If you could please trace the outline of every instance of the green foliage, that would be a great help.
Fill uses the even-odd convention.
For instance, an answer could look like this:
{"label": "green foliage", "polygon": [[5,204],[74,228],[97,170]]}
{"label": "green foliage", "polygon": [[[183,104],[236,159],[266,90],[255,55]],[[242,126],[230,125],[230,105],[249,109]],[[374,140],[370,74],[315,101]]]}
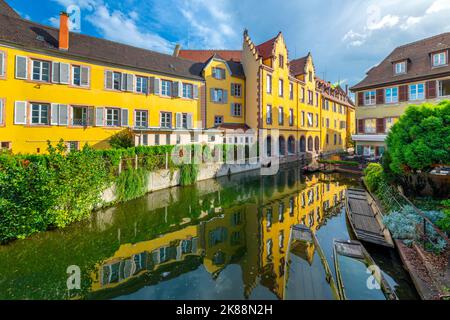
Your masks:
{"label": "green foliage", "polygon": [[72,222],[80,220],[89,215],[95,205],[99,203],[100,194],[108,181],[108,177],[104,160],[99,154],[86,145],[81,151],[66,154],[65,145],[61,142],[54,148],[49,145],[49,154],[44,156],[15,156],[8,154],[0,154],[0,242],[4,242],[18,238],[24,238],[33,233],[46,230],[52,227],[63,227]]}
{"label": "green foliage", "polygon": [[368,188],[371,192],[376,192],[380,186],[380,185],[383,181],[384,171],[383,173],[383,168],[380,164],[376,163],[370,163],[366,169],[364,171],[364,177],[366,184]]}
{"label": "green foliage", "polygon": [[180,185],[185,186],[194,184],[197,180],[199,170],[199,166],[196,164],[183,164],[180,168]]}
{"label": "green foliage", "polygon": [[335,160],[319,160],[318,163],[324,164],[339,165],[352,166],[356,167],[359,166],[359,163],[355,161],[351,161]]}
{"label": "green foliage", "polygon": [[450,200],[446,200],[442,201],[443,210],[443,214],[442,218],[437,221],[436,223],[439,228],[444,231],[448,234],[450,233]]}
{"label": "green foliage", "polygon": [[117,201],[121,202],[131,200],[139,197],[145,195],[148,189],[147,190],[149,171],[139,168],[135,170],[135,169],[128,168],[122,172],[116,180],[115,186],[115,190]]}
{"label": "green foliage", "polygon": [[134,142],[134,137],[131,131],[132,130],[124,130],[112,136],[109,141],[110,144],[113,149],[125,149],[133,147],[135,143]]}
{"label": "green foliage", "polygon": [[397,174],[401,174],[412,171],[423,170],[429,170],[433,164],[445,164],[450,163],[450,101],[445,101],[435,106],[428,104],[424,104],[420,106],[410,106],[405,113],[400,119],[392,128],[386,140],[390,156],[388,168]]}

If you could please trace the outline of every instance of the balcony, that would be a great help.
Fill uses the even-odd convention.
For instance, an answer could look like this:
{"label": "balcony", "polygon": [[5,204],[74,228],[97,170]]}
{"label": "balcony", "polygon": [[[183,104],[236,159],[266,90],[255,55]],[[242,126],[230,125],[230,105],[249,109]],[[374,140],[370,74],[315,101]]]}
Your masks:
{"label": "balcony", "polygon": [[369,142],[384,142],[386,139],[387,135],[385,134],[359,134],[357,135],[352,135],[352,139],[353,141],[362,142],[364,141]]}

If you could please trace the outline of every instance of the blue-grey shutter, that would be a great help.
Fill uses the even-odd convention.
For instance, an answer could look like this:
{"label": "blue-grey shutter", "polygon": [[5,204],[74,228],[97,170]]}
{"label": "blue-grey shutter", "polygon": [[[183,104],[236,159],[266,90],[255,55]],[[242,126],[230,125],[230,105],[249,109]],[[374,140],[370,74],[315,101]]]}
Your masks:
{"label": "blue-grey shutter", "polygon": [[70,65],[66,63],[60,63],[60,83],[63,84],[69,84],[70,80]]}
{"label": "blue-grey shutter", "polygon": [[176,128],[181,128],[182,126],[182,114],[180,113],[176,113]]}
{"label": "blue-grey shutter", "polygon": [[5,70],[5,56],[4,52],[0,52],[0,76],[4,76]]}
{"label": "blue-grey shutter", "polygon": [[96,108],[95,111],[95,125],[98,126],[104,126],[104,108]]}
{"label": "blue-grey shutter", "polygon": [[124,73],[122,74],[121,75],[121,90],[123,91],[127,91],[127,78],[128,74]]}
{"label": "blue-grey shutter", "polygon": [[127,127],[129,123],[128,120],[128,109],[121,109],[121,126],[123,127]]}
{"label": "blue-grey shutter", "polygon": [[68,105],[59,104],[59,117],[58,124],[62,126],[67,126],[69,123],[69,114]]}
{"label": "blue-grey shutter", "polygon": [[14,124],[26,124],[27,122],[27,102],[21,101],[17,101],[15,102],[14,119]]}
{"label": "blue-grey shutter", "polygon": [[59,121],[59,104],[52,103],[51,106],[51,122],[50,120],[51,125],[58,125]]}
{"label": "blue-grey shutter", "polygon": [[0,125],[3,125],[4,123],[4,113],[5,115],[4,108],[4,100],[2,99],[0,99]]}
{"label": "blue-grey shutter", "polygon": [[60,83],[60,63],[58,62],[52,62],[52,82],[55,83]]}
{"label": "blue-grey shutter", "polygon": [[150,94],[154,94],[155,88],[155,78],[153,77],[149,77],[148,80],[148,86],[149,88],[148,93]]}
{"label": "blue-grey shutter", "polygon": [[20,56],[16,56],[16,70],[15,74],[16,78],[21,79],[27,79],[28,71],[28,61],[27,57]]}
{"label": "blue-grey shutter", "polygon": [[108,70],[106,70],[105,73],[105,88],[108,89],[113,89],[113,72]]}
{"label": "blue-grey shutter", "polygon": [[93,126],[94,125],[95,113],[95,109],[93,107],[89,107],[88,112],[88,124],[89,126]]}
{"label": "blue-grey shutter", "polygon": [[210,90],[210,100],[211,102],[215,102],[215,96],[214,94],[215,90],[216,89],[212,88]]}
{"label": "blue-grey shutter", "polygon": [[85,66],[83,66],[80,68],[81,76],[81,86],[85,87],[89,87],[90,81],[90,68]]}
{"label": "blue-grey shutter", "polygon": [[193,85],[193,97],[194,99],[198,99],[198,95],[199,91],[198,85]]}
{"label": "blue-grey shutter", "polygon": [[143,88],[143,92],[146,94],[150,93],[149,92],[149,79],[147,78],[142,78],[143,84],[142,83]]}
{"label": "blue-grey shutter", "polygon": [[230,105],[230,115],[233,116],[234,116],[234,105],[236,104],[232,103]]}
{"label": "blue-grey shutter", "polygon": [[127,78],[126,83],[126,90],[130,92],[133,92],[134,82],[134,75],[132,74],[127,74],[126,77]]}
{"label": "blue-grey shutter", "polygon": [[231,89],[230,95],[232,96],[236,95],[234,94],[235,90],[235,84],[233,83],[231,83],[231,86],[230,91]]}
{"label": "blue-grey shutter", "polygon": [[223,90],[223,102],[225,105],[228,101],[228,92],[227,90]]}
{"label": "blue-grey shutter", "polygon": [[188,129],[192,129],[193,127],[193,115],[192,113],[188,113],[187,116],[187,127]]}
{"label": "blue-grey shutter", "polygon": [[171,96],[174,97],[178,97],[179,90],[179,86],[178,82],[172,82],[171,85]]}
{"label": "blue-grey shutter", "polygon": [[154,94],[156,95],[160,95],[161,89],[160,91],[161,80],[158,78],[154,78]]}

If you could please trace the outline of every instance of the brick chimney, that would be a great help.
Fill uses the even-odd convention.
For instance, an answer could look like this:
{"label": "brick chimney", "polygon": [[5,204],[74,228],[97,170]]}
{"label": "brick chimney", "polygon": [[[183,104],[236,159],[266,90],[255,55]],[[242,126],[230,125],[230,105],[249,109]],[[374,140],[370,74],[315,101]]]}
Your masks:
{"label": "brick chimney", "polygon": [[176,44],[173,54],[174,57],[178,57],[181,49],[181,45],[180,44]]}
{"label": "brick chimney", "polygon": [[69,15],[65,12],[61,12],[60,16],[60,20],[59,41],[59,49],[67,51],[69,48]]}

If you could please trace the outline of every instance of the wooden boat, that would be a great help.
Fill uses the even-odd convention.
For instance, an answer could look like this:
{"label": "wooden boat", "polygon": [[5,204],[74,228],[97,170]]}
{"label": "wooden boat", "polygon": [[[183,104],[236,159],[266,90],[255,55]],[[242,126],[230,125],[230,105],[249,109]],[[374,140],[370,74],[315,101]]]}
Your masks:
{"label": "wooden boat", "polygon": [[346,191],[346,213],[351,226],[358,240],[393,248],[394,246],[394,242],[389,231],[383,222],[383,216],[379,208],[374,200],[366,190],[362,189],[355,189],[351,188]]}
{"label": "wooden boat", "polygon": [[334,240],[334,259],[338,289],[341,299],[346,300],[399,300],[395,292],[388,283],[370,255],[359,241],[352,241]]}
{"label": "wooden boat", "polygon": [[329,265],[316,237],[310,229],[303,225],[293,225],[291,229],[287,255],[284,268],[284,283],[283,300],[338,300],[340,296]]}

